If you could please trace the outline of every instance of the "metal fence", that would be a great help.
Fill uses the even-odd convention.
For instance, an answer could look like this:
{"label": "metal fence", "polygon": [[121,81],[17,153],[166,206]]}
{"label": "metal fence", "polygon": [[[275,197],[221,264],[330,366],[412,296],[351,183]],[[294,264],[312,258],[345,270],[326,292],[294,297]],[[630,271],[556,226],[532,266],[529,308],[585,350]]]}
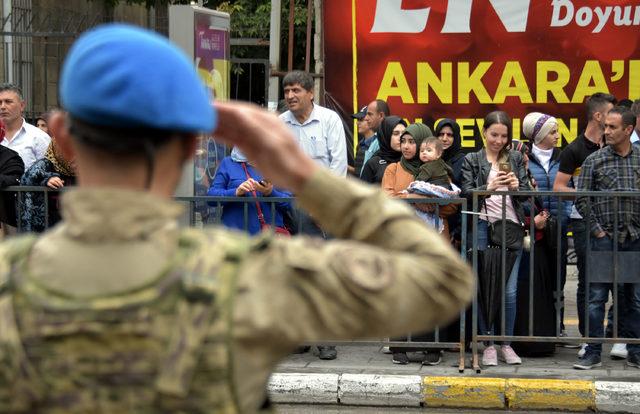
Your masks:
{"label": "metal fence", "polygon": [[[567,227],[561,224],[570,221],[561,207],[555,217],[558,224],[555,236],[557,247],[554,259],[557,271],[553,278],[555,290],[555,320],[546,322],[554,324],[555,335],[538,335],[534,330],[536,318],[534,307],[536,244],[532,242],[529,254],[528,285],[528,332],[524,335],[506,335],[506,288],[508,276],[507,256],[515,254],[505,247],[506,236],[503,232],[501,241],[499,263],[498,285],[500,306],[499,321],[499,334],[492,328],[497,322],[487,320],[487,309],[492,305],[479,303],[480,291],[488,289],[487,266],[480,266],[479,258],[486,251],[479,240],[479,223],[483,216],[473,213],[471,261],[474,273],[478,281],[472,307],[472,366],[479,373],[481,369],[478,356],[478,343],[485,341],[549,343],[563,344],[570,343],[610,343],[623,342],[627,344],[640,344],[640,338],[622,338],[618,330],[620,315],[620,308],[618,289],[625,289],[622,283],[640,283],[640,241],[638,251],[624,251],[614,242],[611,250],[597,251],[592,248],[594,238],[590,231],[586,231],[586,249],[583,261],[583,275],[579,274],[579,284],[584,283],[584,309],[582,315],[578,314],[578,318],[583,320],[583,336],[567,336],[561,330],[564,302],[563,293],[565,281],[562,277],[562,272],[565,268],[566,247]],[[582,198],[586,203],[586,217],[592,217],[594,199],[603,198],[612,199],[614,206],[613,234],[607,236],[614,240],[618,240],[620,229],[618,209],[621,199],[640,199],[640,192],[606,192],[600,191],[580,192],[522,191],[504,191],[498,192],[474,191],[472,202],[473,212],[481,211],[482,198],[499,194],[502,198],[502,220],[506,218],[505,197],[517,197],[533,206],[536,197],[551,197],[563,202],[571,199]],[[592,283],[609,283],[613,298],[609,322],[613,325],[609,337],[590,337],[590,293],[593,289]],[[535,235],[534,218],[534,209],[530,209],[528,234]],[[485,332],[480,332],[479,326],[483,317]],[[587,223],[587,230],[591,228],[590,222],[585,219]],[[640,291],[635,293],[640,297]]]}
{"label": "metal fence", "polygon": [[49,10],[32,9],[30,2],[14,2],[10,12],[2,20],[1,42],[0,47],[3,56],[2,69],[3,80],[21,86],[26,103],[25,118],[30,120],[58,105],[57,92],[58,76],[64,57],[76,37],[83,31],[104,21],[104,16],[73,11]]}
{"label": "metal fence", "polygon": [[265,107],[267,106],[270,71],[270,67],[268,59],[232,58],[231,87],[230,99],[235,100],[240,100],[254,103]]}
{"label": "metal fence", "polygon": [[[507,257],[513,252],[498,243],[493,248],[499,249],[499,270],[495,275],[499,307],[499,312],[494,321],[485,321],[485,327],[498,326],[497,330],[479,330],[480,320],[487,307],[480,303],[478,290],[471,307],[471,328],[469,332],[464,311],[460,313],[459,325],[454,328],[458,336],[452,337],[443,333],[443,329],[437,328],[428,340],[415,341],[410,333],[406,339],[374,339],[367,341],[325,341],[323,345],[353,345],[372,344],[402,348],[443,349],[459,349],[458,369],[461,373],[465,367],[466,346],[471,346],[471,362],[474,370],[481,371],[478,354],[480,343],[492,341],[541,343],[603,343],[622,342],[630,344],[640,344],[640,338],[623,338],[618,330],[618,322],[626,309],[619,309],[618,294],[624,283],[640,283],[640,251],[624,251],[617,243],[613,243],[611,250],[592,248],[593,237],[587,232],[584,287],[584,303],[589,304],[589,288],[592,283],[611,283],[613,302],[611,314],[611,336],[606,338],[588,336],[590,324],[587,305],[582,316],[584,321],[583,336],[564,336],[561,328],[562,318],[564,280],[560,271],[553,275],[555,319],[544,322],[554,328],[553,334],[539,335],[534,328],[537,317],[534,310],[536,284],[534,274],[536,256],[544,253],[538,251],[538,245],[533,240],[529,251],[528,282],[528,292],[519,292],[528,296],[528,308],[525,312],[528,322],[526,334],[506,335],[506,287],[509,276]],[[588,216],[592,213],[593,199],[603,197],[612,198],[615,212],[623,199],[633,198],[640,201],[640,192],[587,192],[571,193],[522,191],[512,192],[475,191],[472,200],[472,210],[468,212],[466,199],[405,199],[415,206],[429,206],[435,217],[439,217],[443,206],[449,204],[458,205],[461,212],[461,236],[460,255],[470,261],[478,282],[477,289],[483,289],[483,270],[479,264],[485,247],[479,237],[479,224],[486,218],[479,213],[482,198],[491,195],[518,197],[526,202],[533,203],[535,197],[552,197],[568,201],[578,196],[585,198]],[[278,203],[291,203],[295,211],[295,198],[251,197],[176,197],[176,201],[185,204],[187,213],[184,225],[195,226],[210,224],[223,224],[224,208],[242,208],[243,229],[248,232],[250,220],[255,220],[251,205],[255,205],[256,201],[267,204],[270,211],[271,225],[276,225],[275,217]],[[38,193],[43,196],[43,207],[46,227],[51,224],[50,209],[57,209],[57,199],[50,199],[57,191],[41,187],[9,187],[3,191],[3,195],[17,202],[17,217],[22,216],[25,196]],[[569,219],[562,208],[555,217],[559,224],[554,235],[557,246],[566,246],[568,226],[562,225]],[[547,259],[555,261],[556,270],[564,268],[566,251],[565,247],[555,249],[555,256]],[[210,219],[207,223],[197,219],[198,210],[203,206],[214,209]],[[533,209],[529,215],[530,221],[528,231],[535,236]],[[306,233],[303,222],[294,220],[294,225],[299,233]],[[613,225],[615,229],[619,228],[619,219],[617,214]],[[610,236],[615,240],[620,231],[616,229]],[[18,219],[18,231],[23,230]],[[440,218],[433,224],[438,227]],[[506,217],[506,208],[501,213]],[[501,240],[506,240],[504,233]]]}
{"label": "metal fence", "polygon": [[[0,71],[2,82],[10,82],[21,87],[26,105],[24,117],[29,121],[59,105],[58,96],[58,86],[59,74],[65,57],[72,44],[81,33],[102,23],[114,20],[113,9],[105,8],[103,13],[91,12],[99,6],[86,7],[76,10],[65,4],[55,5],[53,1],[45,7],[34,7],[31,0],[11,0],[10,12],[0,17],[1,26],[0,35],[0,52],[2,56]],[[146,11],[146,22],[153,29],[166,35],[168,30],[168,7],[160,6]]]}

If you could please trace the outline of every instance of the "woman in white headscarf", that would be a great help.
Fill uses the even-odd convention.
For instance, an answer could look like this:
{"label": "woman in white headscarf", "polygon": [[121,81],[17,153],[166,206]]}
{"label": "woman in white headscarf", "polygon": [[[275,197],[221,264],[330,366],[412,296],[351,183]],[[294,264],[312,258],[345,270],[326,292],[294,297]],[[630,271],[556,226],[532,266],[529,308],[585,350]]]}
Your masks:
{"label": "woman in white headscarf", "polygon": [[[553,191],[553,185],[560,166],[560,150],[557,146],[559,136],[557,119],[550,115],[537,112],[532,112],[525,116],[522,126],[524,136],[529,140],[528,167],[530,173],[537,185],[537,191]],[[545,233],[546,245],[550,263],[554,268],[550,271],[554,274],[558,273],[560,277],[560,291],[555,293],[563,297],[563,292],[566,279],[566,262],[567,240],[566,235],[571,206],[570,202],[561,200],[557,197],[545,196],[541,198],[543,210],[548,214]],[[560,336],[565,335],[565,331],[563,319],[565,307],[561,307],[561,329]],[[557,234],[559,230],[562,242],[557,246]],[[560,257],[560,268],[556,270],[558,253]]]}

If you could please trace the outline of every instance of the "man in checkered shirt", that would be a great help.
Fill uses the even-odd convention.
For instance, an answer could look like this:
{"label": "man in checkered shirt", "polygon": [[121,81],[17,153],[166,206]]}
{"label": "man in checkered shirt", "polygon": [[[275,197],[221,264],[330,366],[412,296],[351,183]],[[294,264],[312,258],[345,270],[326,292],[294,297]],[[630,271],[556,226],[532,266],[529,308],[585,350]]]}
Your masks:
{"label": "man in checkered shirt", "polygon": [[[618,106],[609,111],[605,121],[605,138],[607,146],[591,154],[584,162],[577,183],[577,191],[640,191],[640,148],[631,144],[630,138],[635,126],[636,118],[628,108]],[[616,237],[618,251],[640,251],[640,197],[608,197],[577,197],[576,206],[581,215],[589,220],[592,247],[593,251],[613,251],[613,238]],[[619,285],[619,289],[623,289],[622,301],[618,304],[620,317],[624,318],[622,335],[631,338],[640,338],[640,275],[631,275],[638,283],[624,283]],[[604,337],[604,312],[609,293],[613,288],[613,283],[590,283],[588,308],[590,337]],[[573,367],[579,369],[589,369],[601,365],[601,356],[602,344],[589,344],[585,354]],[[640,369],[640,344],[628,344],[627,365]],[[592,209],[587,208],[590,199]],[[614,228],[617,215],[617,229]]]}

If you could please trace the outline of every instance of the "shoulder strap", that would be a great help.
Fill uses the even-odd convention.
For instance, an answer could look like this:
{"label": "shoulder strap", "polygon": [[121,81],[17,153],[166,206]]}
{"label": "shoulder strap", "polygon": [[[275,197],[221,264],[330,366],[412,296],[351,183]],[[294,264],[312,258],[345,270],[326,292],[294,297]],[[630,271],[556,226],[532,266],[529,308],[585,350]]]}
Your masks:
{"label": "shoulder strap", "polygon": [[[256,204],[257,214],[260,223],[262,227],[266,227],[266,222],[264,218],[260,204],[257,200],[255,203]],[[242,162],[241,164],[243,168],[248,179],[252,178],[246,166],[246,163]],[[255,190],[252,191],[253,196],[257,198],[257,194]]]}

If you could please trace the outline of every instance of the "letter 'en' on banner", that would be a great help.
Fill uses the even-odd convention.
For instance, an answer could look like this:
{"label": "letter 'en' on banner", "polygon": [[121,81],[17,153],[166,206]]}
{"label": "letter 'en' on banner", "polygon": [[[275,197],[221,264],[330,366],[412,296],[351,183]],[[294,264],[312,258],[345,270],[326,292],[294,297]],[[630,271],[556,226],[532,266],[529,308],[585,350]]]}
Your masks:
{"label": "letter 'en' on banner", "polygon": [[[376,2],[376,11],[371,33],[421,33],[427,25],[429,17],[430,7],[419,9],[402,9],[402,0],[385,0]],[[530,0],[489,0],[491,4],[508,32],[524,32],[526,28]],[[471,12],[473,0],[449,0],[446,11],[446,19],[441,33],[470,33]]]}

